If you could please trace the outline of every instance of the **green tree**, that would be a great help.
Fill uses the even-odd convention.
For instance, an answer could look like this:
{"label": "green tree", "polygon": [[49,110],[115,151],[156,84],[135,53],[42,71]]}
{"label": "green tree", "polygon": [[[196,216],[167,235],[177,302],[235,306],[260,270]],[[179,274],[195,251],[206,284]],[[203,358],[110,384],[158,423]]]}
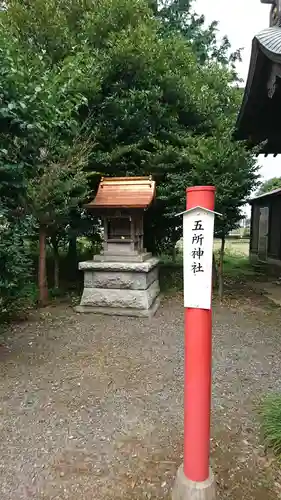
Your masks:
{"label": "green tree", "polygon": [[87,197],[89,188],[86,174],[83,168],[88,160],[89,149],[87,144],[75,148],[69,148],[68,154],[64,159],[62,155],[58,163],[51,163],[45,158],[38,169],[36,176],[29,180],[27,187],[27,206],[34,219],[37,221],[39,229],[39,274],[38,278],[39,288],[39,300],[41,305],[45,305],[48,299],[48,290],[46,272],[46,242],[47,236],[51,236],[55,265],[55,272],[54,281],[55,287],[59,288],[59,270],[58,237],[62,228],[67,224],[72,210],[77,208]]}
{"label": "green tree", "polygon": [[92,150],[91,139],[92,134],[87,128],[86,122],[81,126],[78,109],[86,100],[77,87],[73,89],[69,80],[70,69],[74,80],[79,76],[74,74],[75,65],[71,66],[68,61],[62,66],[50,66],[40,53],[29,52],[14,38],[9,38],[8,34],[3,32],[1,42],[2,101],[0,111],[1,136],[0,166],[1,184],[0,193],[2,205],[6,209],[5,214],[8,218],[12,216],[13,210],[22,214],[31,214],[39,224],[40,242],[39,287],[41,304],[46,301],[45,256],[46,229],[58,231],[61,225],[66,224],[67,216],[76,204],[83,200],[88,190],[87,176],[83,168]]}
{"label": "green tree", "polygon": [[161,21],[163,34],[169,35],[172,32],[180,33],[188,42],[192,44],[193,51],[201,65],[209,61],[215,61],[221,64],[229,66],[235,70],[235,63],[241,60],[241,49],[238,49],[233,52],[230,51],[231,47],[228,37],[225,35],[220,43],[218,39],[218,22],[214,20],[209,26],[205,26],[205,18],[204,14],[199,14],[195,12],[193,8],[194,4],[194,0],[166,0],[162,2],[154,2],[154,13]]}
{"label": "green tree", "polygon": [[263,182],[259,188],[257,195],[261,195],[274,190],[276,189],[280,189],[281,187],[281,177],[274,177],[272,178],[267,180]]}
{"label": "green tree", "polygon": [[[25,243],[26,236],[31,233],[31,222],[24,216],[23,201],[26,187],[25,178],[25,158],[29,166],[29,146],[32,142],[28,121],[25,120],[25,103],[19,98],[15,97],[29,92],[32,73],[36,79],[36,63],[32,58],[27,66],[24,53],[17,53],[16,43],[10,38],[7,32],[2,32],[0,38],[0,91],[1,95],[0,118],[0,316],[1,320],[8,318],[21,309],[26,309],[28,305],[29,285],[32,273],[32,264],[28,249]],[[30,141],[27,140],[30,133]],[[18,78],[13,77],[18,74]]]}

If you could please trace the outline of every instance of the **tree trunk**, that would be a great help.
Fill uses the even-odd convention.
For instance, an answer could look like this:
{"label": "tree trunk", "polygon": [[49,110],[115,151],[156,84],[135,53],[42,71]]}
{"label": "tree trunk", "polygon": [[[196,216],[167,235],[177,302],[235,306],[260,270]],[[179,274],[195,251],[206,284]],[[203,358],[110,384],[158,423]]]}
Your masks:
{"label": "tree trunk", "polygon": [[215,256],[213,252],[212,269],[212,284],[213,288],[217,288],[218,284],[218,273],[215,258]]}
{"label": "tree trunk", "polygon": [[55,236],[52,236],[51,239],[53,249],[54,265],[54,287],[55,289],[59,289],[60,284],[59,279],[59,255],[58,244],[57,240]]}
{"label": "tree trunk", "polygon": [[67,258],[68,262],[75,266],[75,263],[76,265],[78,259],[77,256],[77,240],[76,235],[69,237],[68,253]]}
{"label": "tree trunk", "polygon": [[221,239],[220,257],[219,264],[219,271],[218,275],[219,281],[219,296],[221,302],[223,298],[224,287],[223,278],[223,262],[225,250],[225,236],[223,235]]}
{"label": "tree trunk", "polygon": [[47,285],[46,264],[46,229],[44,225],[40,225],[39,230],[39,259],[38,276],[39,298],[39,306],[45,306],[48,301],[48,289]]}
{"label": "tree trunk", "polygon": [[69,237],[68,252],[67,256],[68,270],[68,278],[69,282],[71,282],[75,280],[77,275],[78,255],[77,257],[77,239],[76,235],[70,235]]}
{"label": "tree trunk", "polygon": [[175,246],[173,246],[172,249],[172,262],[175,263],[176,263],[177,255],[177,250]]}

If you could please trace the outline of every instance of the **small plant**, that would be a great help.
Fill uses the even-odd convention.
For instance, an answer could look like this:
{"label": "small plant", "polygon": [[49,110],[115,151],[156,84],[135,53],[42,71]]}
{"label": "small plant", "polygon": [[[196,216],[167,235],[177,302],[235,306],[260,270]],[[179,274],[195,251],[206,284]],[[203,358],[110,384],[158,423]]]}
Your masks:
{"label": "small plant", "polygon": [[261,419],[261,426],[264,440],[267,447],[272,449],[274,453],[275,453],[279,460],[281,460],[281,394],[274,394],[265,398],[261,404],[259,410],[260,415]]}
{"label": "small plant", "polygon": [[183,290],[183,264],[182,255],[178,256],[175,262],[170,256],[164,255],[160,255],[160,271],[159,275],[160,285],[161,291],[165,293],[170,292],[177,292]]}

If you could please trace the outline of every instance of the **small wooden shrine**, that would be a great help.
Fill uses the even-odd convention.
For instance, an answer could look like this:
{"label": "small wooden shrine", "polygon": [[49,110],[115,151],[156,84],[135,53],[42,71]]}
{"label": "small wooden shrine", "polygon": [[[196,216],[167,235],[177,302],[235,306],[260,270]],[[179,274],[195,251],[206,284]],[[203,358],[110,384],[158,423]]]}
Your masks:
{"label": "small wooden shrine", "polygon": [[260,0],[262,3],[271,4],[270,19],[270,27],[262,31],[253,38],[250,65],[243,100],[236,124],[234,136],[236,140],[245,140],[250,148],[252,147],[259,146],[259,153],[270,154],[276,155],[281,152],[281,122],[279,112],[281,105],[281,0]]}
{"label": "small wooden shrine", "polygon": [[102,178],[96,196],[93,201],[86,206],[87,209],[95,212],[102,219],[104,231],[103,251],[100,255],[95,257],[96,260],[120,261],[120,257],[123,261],[143,261],[152,256],[143,247],[143,220],[144,212],[151,204],[155,197],[156,186],[151,177],[118,177],[116,178]]}
{"label": "small wooden shrine", "polygon": [[153,257],[143,246],[143,221],[144,211],[154,202],[156,189],[155,181],[150,177],[120,177],[118,178],[102,178],[98,188],[96,196],[86,207],[102,219],[104,234],[102,252],[94,257],[92,261],[80,262],[79,267],[84,273],[84,288],[80,304],[76,309],[79,312],[89,312],[115,315],[142,316],[152,316],[156,311],[159,305],[159,298],[158,259]]}

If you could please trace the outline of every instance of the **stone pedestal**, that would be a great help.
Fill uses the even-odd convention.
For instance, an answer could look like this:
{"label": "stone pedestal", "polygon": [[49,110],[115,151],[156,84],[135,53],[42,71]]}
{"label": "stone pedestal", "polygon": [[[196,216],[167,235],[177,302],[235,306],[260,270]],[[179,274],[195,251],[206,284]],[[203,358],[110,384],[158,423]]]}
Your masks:
{"label": "stone pedestal", "polygon": [[172,493],[172,500],[216,500],[216,487],[214,476],[212,470],[210,469],[209,477],[206,481],[202,482],[195,482],[190,480],[185,477],[183,470],[183,465],[178,470],[176,479],[174,487]]}
{"label": "stone pedestal", "polygon": [[79,263],[79,269],[84,271],[84,288],[81,300],[80,305],[76,307],[76,312],[85,312],[98,313],[112,315],[143,316],[150,317],[154,315],[159,305],[159,276],[158,259],[154,258],[148,258],[147,260],[136,262],[118,262],[105,260],[101,261],[96,260]]}
{"label": "stone pedestal", "polygon": [[145,252],[140,253],[136,251],[134,252],[112,253],[105,251],[104,250],[101,254],[94,256],[94,261],[97,262],[119,262],[120,264],[120,260],[123,262],[129,262],[127,263],[138,262],[144,262],[148,260],[149,259],[151,259],[152,255],[151,253]]}

